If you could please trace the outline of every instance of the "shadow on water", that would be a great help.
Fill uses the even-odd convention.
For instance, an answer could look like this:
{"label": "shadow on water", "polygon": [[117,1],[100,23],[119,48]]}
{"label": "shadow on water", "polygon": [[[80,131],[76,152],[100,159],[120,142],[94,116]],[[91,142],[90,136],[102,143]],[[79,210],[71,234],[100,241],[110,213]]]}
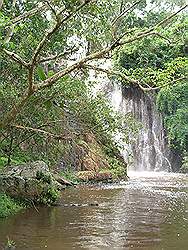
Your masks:
{"label": "shadow on water", "polygon": [[[83,249],[113,249],[172,250],[187,250],[188,242],[188,176],[179,174],[159,173],[129,173],[130,179],[128,183],[123,182],[119,184],[85,187],[79,187],[65,190],[62,194],[62,206],[48,208],[40,207],[38,212],[34,209],[29,209],[7,219],[0,220],[0,250],[6,241],[7,236],[15,242],[19,250],[29,249],[33,250],[42,249],[56,250]],[[92,203],[96,203],[100,206],[88,206]]]}

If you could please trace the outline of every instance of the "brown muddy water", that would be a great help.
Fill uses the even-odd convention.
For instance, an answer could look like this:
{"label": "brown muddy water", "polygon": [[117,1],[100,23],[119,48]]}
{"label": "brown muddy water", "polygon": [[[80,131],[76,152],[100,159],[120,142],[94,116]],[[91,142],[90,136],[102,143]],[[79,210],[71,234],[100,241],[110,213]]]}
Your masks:
{"label": "brown muddy water", "polygon": [[[72,188],[65,190],[62,194],[62,205],[55,207],[44,208],[39,207],[37,212],[35,208],[22,211],[16,215],[0,221],[0,250],[3,247],[8,237],[15,242],[18,250],[36,250],[40,249],[57,250],[103,249],[148,250],[188,250],[188,176],[180,174],[158,173],[149,173],[129,173],[130,179],[127,183],[123,182],[119,184],[97,186]],[[98,203],[98,206],[89,206],[90,203]]]}

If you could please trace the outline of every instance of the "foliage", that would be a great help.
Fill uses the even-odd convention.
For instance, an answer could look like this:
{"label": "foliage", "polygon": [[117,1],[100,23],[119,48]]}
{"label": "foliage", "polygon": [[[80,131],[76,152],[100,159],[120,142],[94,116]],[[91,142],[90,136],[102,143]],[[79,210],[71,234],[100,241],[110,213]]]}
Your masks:
{"label": "foliage", "polygon": [[47,205],[49,206],[53,204],[58,200],[60,196],[60,192],[57,187],[53,182],[53,179],[51,174],[49,173],[45,173],[42,171],[37,171],[36,175],[36,179],[40,181],[41,182],[37,185],[41,185],[44,190],[40,196],[40,197],[37,202],[42,204]]}
{"label": "foliage", "polygon": [[120,152],[118,149],[118,148],[117,144],[115,144],[108,140],[105,144],[102,149],[105,156],[109,164],[110,168],[109,168],[112,173],[114,178],[116,179],[119,178],[123,178],[127,176],[127,167],[125,162],[123,158],[120,154]]}
{"label": "foliage", "polygon": [[5,194],[1,193],[0,194],[0,218],[10,216],[8,215],[14,214],[23,208],[23,207],[14,200]]}
{"label": "foliage", "polygon": [[46,174],[42,171],[37,171],[36,175],[36,179],[39,180],[40,180],[45,183],[51,184],[52,182],[52,178],[50,174]]}
{"label": "foliage", "polygon": [[183,173],[188,173],[188,156],[187,152],[184,152],[183,164],[182,165],[180,171]]}
{"label": "foliage", "polygon": [[171,87],[168,87],[164,88],[159,92],[157,100],[158,106],[160,111],[164,113],[165,116],[164,119],[165,124],[168,130],[168,135],[169,141],[177,147],[183,152],[188,150],[188,82],[186,81],[179,84],[177,84]]}
{"label": "foliage", "polygon": [[[181,16],[167,31],[159,29],[161,36],[151,37],[147,37],[142,40],[138,42],[133,43],[128,46],[123,47],[114,57],[115,61],[115,67],[134,79],[139,80],[144,87],[151,86],[151,87],[162,86],[185,75],[187,68],[187,64],[186,51],[187,41],[186,32],[188,19],[184,16]],[[124,81],[126,84],[128,83]]]}
{"label": "foliage", "polygon": [[124,178],[128,175],[126,175],[127,170],[125,165],[116,158],[115,157],[111,158],[113,157],[109,157],[108,160],[108,161],[110,165],[110,169],[113,175],[113,178],[117,179],[118,178]]}
{"label": "foliage", "polygon": [[49,186],[47,190],[43,191],[45,192],[43,193],[38,201],[38,203],[39,203],[50,206],[51,205],[55,203],[58,199],[60,196],[60,191],[56,190],[58,189],[52,186]]}

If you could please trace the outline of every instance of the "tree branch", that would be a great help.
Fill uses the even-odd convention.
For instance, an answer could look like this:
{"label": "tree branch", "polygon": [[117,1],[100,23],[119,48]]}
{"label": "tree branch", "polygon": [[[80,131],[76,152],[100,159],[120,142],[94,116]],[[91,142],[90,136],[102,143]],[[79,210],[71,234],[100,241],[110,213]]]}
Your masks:
{"label": "tree branch", "polygon": [[53,133],[40,129],[36,128],[29,127],[20,125],[13,125],[11,126],[17,129],[22,129],[35,132],[37,133],[41,133],[48,136],[52,137],[56,139],[65,139],[63,140],[67,139],[65,140],[69,139],[72,139],[72,137],[66,137],[62,135],[53,134]]}
{"label": "tree branch", "polygon": [[44,58],[42,58],[37,62],[42,63],[47,62],[61,58],[65,56],[73,53],[78,51],[79,49],[79,48],[74,46],[74,47],[71,48],[71,49],[59,54],[54,55]]}
{"label": "tree branch", "polygon": [[5,1],[1,0],[0,1],[0,11],[3,6],[3,2]]}
{"label": "tree branch", "polygon": [[9,56],[10,59],[27,68],[29,67],[29,64],[20,57],[20,56],[13,52],[9,51],[5,49],[1,50],[8,56]]}
{"label": "tree branch", "polygon": [[114,26],[117,21],[127,13],[133,8],[137,5],[143,1],[141,0],[138,1],[134,3],[128,8],[123,11],[116,17],[115,18],[112,22],[112,26]]}
{"label": "tree branch", "polygon": [[123,73],[121,72],[113,71],[108,69],[104,69],[96,66],[87,64],[83,64],[82,67],[88,69],[93,69],[93,70],[102,72],[108,75],[115,75],[121,77],[125,80],[135,85],[139,85],[138,86],[142,84],[137,80],[133,80],[135,79],[130,78]]}
{"label": "tree branch", "polygon": [[81,9],[91,2],[91,0],[87,0],[89,1],[84,1],[75,11],[66,16],[63,20],[59,21],[57,21],[55,25],[50,29],[47,31],[43,38],[39,43],[33,54],[31,62],[31,65],[35,65],[37,60],[37,58],[41,51],[44,46],[53,34],[61,27],[63,23],[67,21],[75,15]]}
{"label": "tree branch", "polygon": [[35,89],[37,90],[45,88],[50,86],[54,84],[54,82],[55,82],[64,76],[68,74],[76,69],[82,68],[82,65],[92,60],[101,58],[106,54],[110,52],[115,49],[115,48],[127,43],[130,43],[136,40],[140,39],[149,35],[153,35],[155,33],[153,32],[144,32],[139,34],[142,34],[140,35],[138,34],[132,38],[128,39],[128,40],[121,43],[117,40],[110,46],[100,51],[87,56],[79,61],[70,66],[63,70],[58,72],[51,77],[42,82],[37,85],[35,85]]}
{"label": "tree branch", "polygon": [[172,44],[172,41],[166,37],[157,32],[155,32],[155,34],[153,35],[155,35],[167,41],[168,41],[169,44]]}
{"label": "tree branch", "polygon": [[161,26],[166,23],[175,16],[182,11],[188,7],[188,4],[185,5],[176,12],[172,14],[157,24],[154,28],[160,27]]}
{"label": "tree branch", "polygon": [[[5,38],[5,43],[8,43],[11,39],[13,34],[14,28],[15,25],[13,25],[9,27]],[[16,2],[16,0],[13,0],[12,3],[12,9],[15,8]],[[15,16],[15,13],[13,13],[13,16]]]}
{"label": "tree branch", "polygon": [[[114,71],[101,68],[93,65],[85,64],[81,67],[88,69],[93,69],[93,70],[102,72],[108,75],[114,75],[118,76],[127,81],[131,83],[132,84],[137,85],[141,90],[146,91],[157,90],[169,85],[171,85],[179,81],[188,79],[187,77],[182,77],[169,82],[167,84],[159,86],[153,87],[152,87],[145,83],[141,83],[140,81],[130,78],[123,73],[121,72]],[[143,84],[149,86],[146,88],[141,85]]]}

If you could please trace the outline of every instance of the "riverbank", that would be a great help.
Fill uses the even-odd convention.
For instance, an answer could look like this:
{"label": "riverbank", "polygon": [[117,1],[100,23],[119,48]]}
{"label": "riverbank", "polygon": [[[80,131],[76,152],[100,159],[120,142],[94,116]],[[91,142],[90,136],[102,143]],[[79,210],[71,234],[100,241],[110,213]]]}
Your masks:
{"label": "riverbank", "polygon": [[19,211],[25,207],[31,207],[36,205],[42,205],[49,206],[58,204],[58,202],[63,194],[62,191],[68,186],[73,186],[82,184],[87,185],[94,183],[111,183],[119,181],[120,179],[127,180],[126,172],[121,173],[113,170],[91,171],[80,171],[72,173],[68,172],[63,172],[59,173],[52,171],[48,168],[47,164],[41,161],[35,161],[37,162],[28,163],[20,165],[6,167],[0,175],[0,194],[1,198],[0,211],[0,217],[6,217]]}

